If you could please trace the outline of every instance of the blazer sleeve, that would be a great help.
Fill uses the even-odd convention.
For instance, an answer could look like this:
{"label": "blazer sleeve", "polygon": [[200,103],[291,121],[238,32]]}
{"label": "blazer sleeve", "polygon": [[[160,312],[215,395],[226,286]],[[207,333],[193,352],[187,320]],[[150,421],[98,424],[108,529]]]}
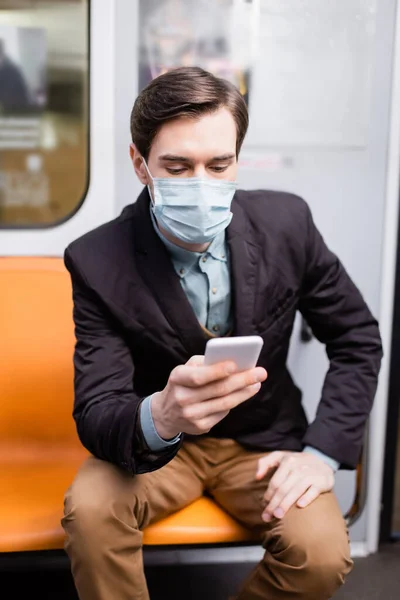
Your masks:
{"label": "blazer sleeve", "polygon": [[136,394],[133,386],[134,366],[131,354],[111,315],[87,283],[67,248],[64,257],[65,265],[71,276],[73,295],[73,314],[76,341],[74,355],[74,403],[73,416],[76,423],[78,435],[85,448],[96,457],[114,463],[132,474],[139,474],[159,469],[172,459],[180,448],[180,443],[156,452],[152,452],[146,442],[141,429],[139,408],[143,399]]}
{"label": "blazer sleeve", "polygon": [[318,340],[324,344],[330,362],[315,420],[310,424],[303,441],[304,445],[312,446],[338,461],[342,468],[355,468],[358,463],[364,439],[366,423],[372,407],[376,391],[382,356],[382,346],[378,324],[356,286],[337,257],[329,250],[313,221],[310,209],[306,205],[307,219],[307,238],[306,263],[299,305],[299,309]]}

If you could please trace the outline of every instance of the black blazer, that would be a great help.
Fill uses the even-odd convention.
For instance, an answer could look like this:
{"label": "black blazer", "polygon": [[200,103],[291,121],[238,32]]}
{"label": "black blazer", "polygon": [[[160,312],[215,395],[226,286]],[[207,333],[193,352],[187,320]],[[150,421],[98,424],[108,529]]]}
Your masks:
{"label": "black blazer", "polygon": [[[295,195],[269,191],[236,191],[232,208],[233,218],[227,232],[231,261],[235,335],[261,334],[265,342],[259,362],[270,375],[257,395],[233,410],[208,435],[235,439],[246,448],[262,451],[278,449],[300,451],[307,443],[337,460],[343,468],[355,468],[359,458],[365,426],[375,395],[382,354],[378,325],[338,258],[328,249],[314,224],[307,204]],[[149,195],[145,188],[135,204],[126,207],[118,218],[99,227],[73,242],[65,251],[65,264],[72,277],[76,342],[74,358],[75,376],[74,417],[82,444],[96,456],[114,463],[134,474],[159,469],[178,452],[179,445],[156,453],[149,451],[141,431],[139,406],[144,397],[164,388],[172,368],[205,351],[206,338],[185,295],[167,252],[153,228],[149,212]],[[301,393],[292,380],[286,366],[290,338],[297,309],[301,312],[318,340],[325,344],[330,363],[316,418],[309,426],[301,402]]]}

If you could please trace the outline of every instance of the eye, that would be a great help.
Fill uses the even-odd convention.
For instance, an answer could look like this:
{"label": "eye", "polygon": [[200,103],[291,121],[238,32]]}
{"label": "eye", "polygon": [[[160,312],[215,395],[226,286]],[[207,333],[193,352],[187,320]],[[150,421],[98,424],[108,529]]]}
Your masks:
{"label": "eye", "polygon": [[187,169],[183,168],[175,169],[170,168],[166,168],[167,172],[174,175],[178,175],[182,173]]}
{"label": "eye", "polygon": [[228,165],[224,165],[226,166],[214,166],[210,167],[211,170],[218,173],[223,172],[228,168]]}

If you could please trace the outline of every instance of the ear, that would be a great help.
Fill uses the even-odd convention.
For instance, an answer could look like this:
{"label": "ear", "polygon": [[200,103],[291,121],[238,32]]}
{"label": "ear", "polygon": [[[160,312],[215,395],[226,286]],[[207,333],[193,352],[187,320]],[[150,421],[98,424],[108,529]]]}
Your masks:
{"label": "ear", "polygon": [[150,179],[144,164],[144,160],[141,154],[135,145],[135,144],[131,143],[129,149],[131,160],[136,174],[141,183],[144,185],[151,183]]}

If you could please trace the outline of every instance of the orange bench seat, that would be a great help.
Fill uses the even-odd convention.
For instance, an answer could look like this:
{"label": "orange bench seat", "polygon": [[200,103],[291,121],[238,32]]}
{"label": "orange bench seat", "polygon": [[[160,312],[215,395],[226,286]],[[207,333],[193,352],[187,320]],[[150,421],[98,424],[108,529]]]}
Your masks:
{"label": "orange bench seat", "polygon": [[[71,414],[73,402],[73,371],[72,358],[74,341],[70,279],[60,258],[0,258],[0,515],[0,552],[57,549],[63,548],[64,537],[60,522],[63,509],[63,495],[87,453],[79,442]],[[149,545],[199,544],[240,542],[250,540],[252,535],[208,499],[203,497],[179,512],[148,527],[144,533],[144,543]]]}
{"label": "orange bench seat", "polygon": [[[32,450],[28,458],[2,460],[0,448],[0,552],[30,551],[35,550],[62,549],[64,542],[64,533],[60,523],[63,510],[63,495],[83,459],[82,454],[68,452],[55,454],[51,450],[46,457]],[[144,545],[170,545],[228,543],[250,540],[249,532],[239,525],[208,498],[203,497],[180,511],[148,527],[144,533]]]}

